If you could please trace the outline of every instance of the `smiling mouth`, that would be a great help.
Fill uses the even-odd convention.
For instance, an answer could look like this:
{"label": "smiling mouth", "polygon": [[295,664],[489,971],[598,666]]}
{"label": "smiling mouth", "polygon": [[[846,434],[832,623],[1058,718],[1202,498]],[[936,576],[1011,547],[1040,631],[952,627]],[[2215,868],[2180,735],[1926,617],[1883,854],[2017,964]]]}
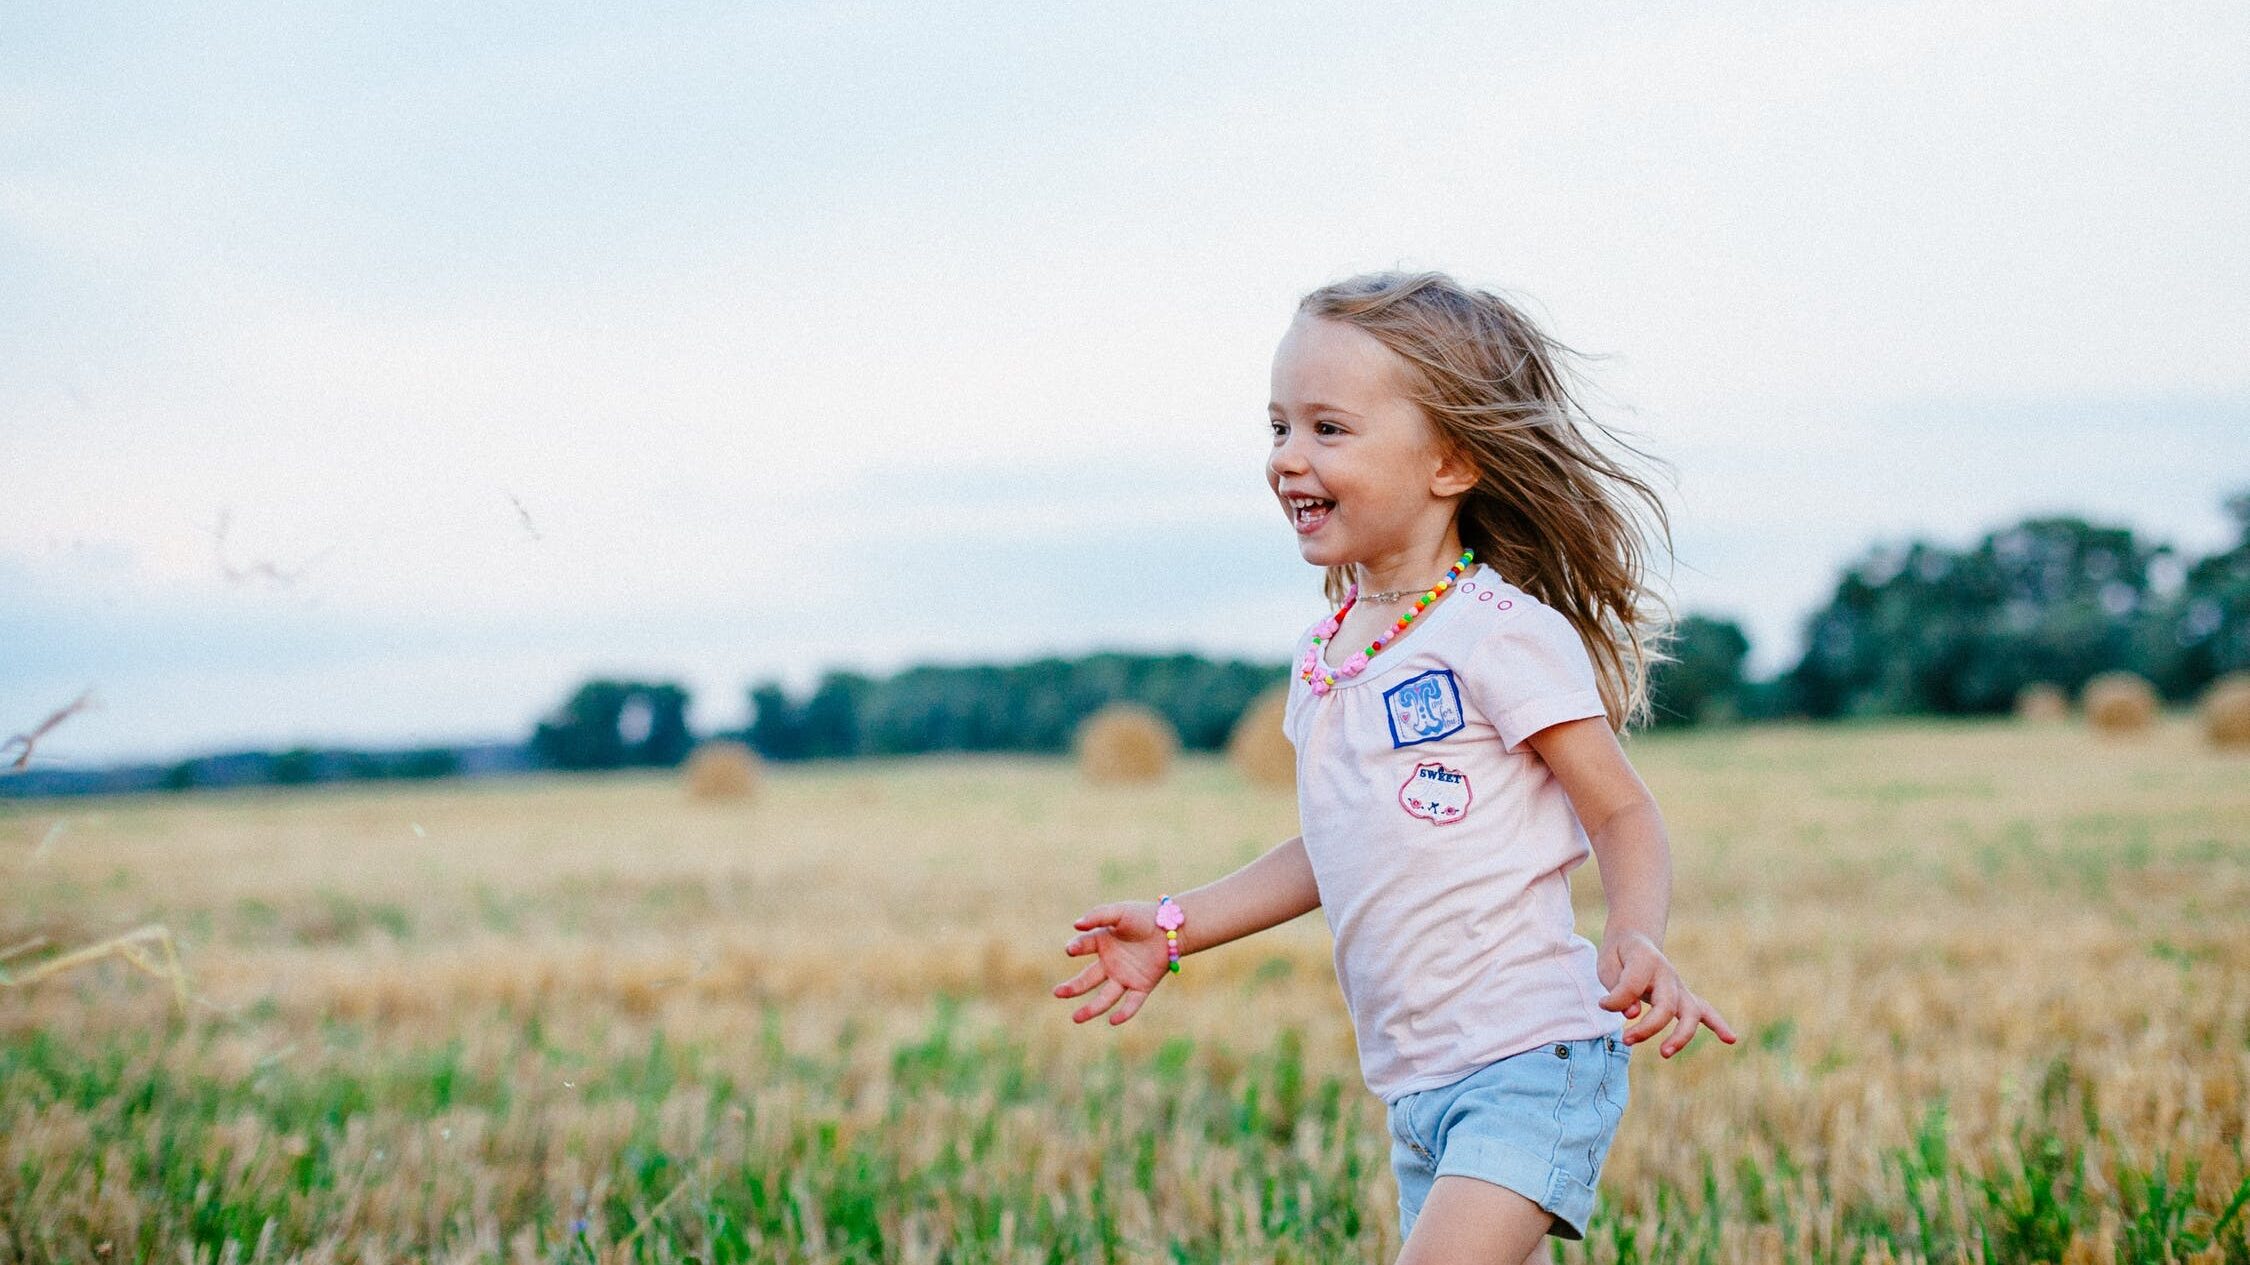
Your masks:
{"label": "smiling mouth", "polygon": [[1300,534],[1307,534],[1316,530],[1325,522],[1336,503],[1332,500],[1302,495],[1290,495],[1283,498],[1296,531]]}

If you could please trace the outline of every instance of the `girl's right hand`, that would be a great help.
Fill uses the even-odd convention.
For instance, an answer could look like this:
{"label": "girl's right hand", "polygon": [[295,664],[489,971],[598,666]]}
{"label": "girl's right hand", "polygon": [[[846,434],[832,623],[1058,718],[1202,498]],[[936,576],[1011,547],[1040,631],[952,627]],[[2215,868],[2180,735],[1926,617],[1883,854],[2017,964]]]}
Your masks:
{"label": "girl's right hand", "polygon": [[1106,904],[1089,911],[1073,924],[1080,931],[1065,946],[1066,956],[1097,955],[1078,975],[1054,988],[1054,995],[1063,999],[1080,995],[1099,986],[1099,992],[1071,1016],[1079,1024],[1117,1005],[1109,1020],[1113,1026],[1128,1021],[1167,974],[1170,960],[1163,931],[1155,925],[1156,902],[1137,901]]}

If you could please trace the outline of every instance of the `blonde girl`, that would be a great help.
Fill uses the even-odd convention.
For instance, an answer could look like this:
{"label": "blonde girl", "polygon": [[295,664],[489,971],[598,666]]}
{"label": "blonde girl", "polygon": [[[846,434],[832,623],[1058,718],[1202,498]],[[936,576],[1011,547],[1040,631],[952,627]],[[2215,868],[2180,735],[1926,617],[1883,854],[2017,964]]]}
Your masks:
{"label": "blonde girl", "polygon": [[[1558,371],[1563,348],[1502,297],[1434,273],[1378,273],[1329,285],[1305,296],[1273,359],[1267,482],[1338,611],[1298,637],[1284,726],[1297,751],[1301,833],[1230,875],[1174,896],[1101,904],[1078,919],[1065,954],[1095,958],[1054,994],[1090,997],[1072,1017],[1126,1022],[1186,957],[1322,908],[1366,1084],[1386,1104],[1406,1263],[1528,1261],[1551,1236],[1583,1238],[1602,1165],[1628,1100],[1631,1049],[1655,1037],[1668,1060],[1704,1025],[1730,1045],[1737,1037],[1720,1013],[1688,988],[1663,948],[1672,882],[1668,843],[1658,806],[1619,746],[1618,734],[1647,716],[1647,668],[1659,655],[1663,607],[1645,587],[1640,508],[1667,525],[1650,486],[1592,441],[1598,431]],[[1568,874],[1592,854],[1609,904],[1600,947],[1575,934]]]}

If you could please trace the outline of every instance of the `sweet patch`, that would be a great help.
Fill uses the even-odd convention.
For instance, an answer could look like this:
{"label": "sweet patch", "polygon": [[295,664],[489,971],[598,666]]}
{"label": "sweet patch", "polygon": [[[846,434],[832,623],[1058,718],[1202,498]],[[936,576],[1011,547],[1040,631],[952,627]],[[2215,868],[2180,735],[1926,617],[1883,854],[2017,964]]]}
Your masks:
{"label": "sweet patch", "polygon": [[1422,673],[1386,691],[1387,714],[1394,748],[1437,740],[1451,735],[1465,727],[1456,679],[1450,671],[1440,669]]}
{"label": "sweet patch", "polygon": [[1417,765],[1400,790],[1400,803],[1408,814],[1442,825],[1459,820],[1466,814],[1474,796],[1466,774],[1436,761],[1423,761]]}

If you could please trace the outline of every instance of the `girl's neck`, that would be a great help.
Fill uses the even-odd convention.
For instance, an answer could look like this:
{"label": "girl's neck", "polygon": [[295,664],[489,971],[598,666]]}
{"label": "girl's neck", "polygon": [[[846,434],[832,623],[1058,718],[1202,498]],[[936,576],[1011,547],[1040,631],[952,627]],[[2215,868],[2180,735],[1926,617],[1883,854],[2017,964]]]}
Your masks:
{"label": "girl's neck", "polygon": [[1362,594],[1402,592],[1418,594],[1436,584],[1459,558],[1463,550],[1457,531],[1448,531],[1442,538],[1424,546],[1411,547],[1365,560],[1353,565],[1350,574]]}

